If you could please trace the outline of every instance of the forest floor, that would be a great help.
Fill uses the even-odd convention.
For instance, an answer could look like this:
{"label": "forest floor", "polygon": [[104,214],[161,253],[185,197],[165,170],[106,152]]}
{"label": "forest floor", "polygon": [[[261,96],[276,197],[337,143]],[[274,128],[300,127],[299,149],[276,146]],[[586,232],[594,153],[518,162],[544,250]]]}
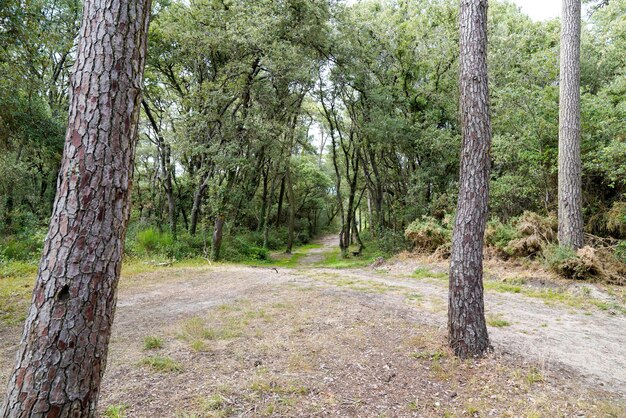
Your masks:
{"label": "forest floor", "polygon": [[[188,268],[172,267],[122,277],[107,369],[100,400],[103,417],[314,416],[460,417],[479,416],[543,417],[547,416],[626,417],[626,317],[621,297],[613,290],[593,285],[571,285],[566,292],[540,272],[487,262],[486,311],[494,352],[482,360],[459,361],[451,355],[445,344],[447,288],[445,263],[433,263],[421,258],[399,257],[381,266],[340,269],[320,267],[324,258],[335,255],[335,238],[325,238],[299,255],[293,267],[258,267],[222,264]],[[19,340],[19,327],[0,327],[0,387],[5,387]]]}

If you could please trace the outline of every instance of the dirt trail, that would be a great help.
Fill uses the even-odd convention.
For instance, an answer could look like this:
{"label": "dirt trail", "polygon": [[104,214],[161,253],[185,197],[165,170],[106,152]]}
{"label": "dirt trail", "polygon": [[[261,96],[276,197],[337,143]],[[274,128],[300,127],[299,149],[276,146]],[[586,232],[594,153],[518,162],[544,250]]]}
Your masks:
{"label": "dirt trail", "polygon": [[301,266],[309,266],[323,261],[325,253],[337,247],[339,242],[338,236],[325,236],[314,242],[319,245],[320,243],[321,247],[308,250],[306,255],[300,259],[298,264]]}
{"label": "dirt trail", "polygon": [[[133,279],[134,284],[145,280],[143,284],[121,287],[110,349],[109,364],[103,394],[107,402],[114,402],[126,390],[124,385],[140,384],[140,391],[147,379],[151,382],[145,390],[163,383],[143,372],[137,372],[137,365],[145,354],[141,348],[143,337],[161,332],[176,334],[170,328],[184,320],[225,305],[261,297],[273,304],[281,291],[286,304],[314,303],[315,298],[303,292],[310,289],[338,306],[336,313],[307,313],[303,307],[297,312],[301,315],[330,315],[312,320],[318,330],[328,327],[342,329],[340,312],[354,310],[352,320],[359,322],[364,308],[373,315],[391,316],[380,324],[392,334],[394,317],[413,324],[438,328],[441,335],[445,333],[447,290],[445,279],[413,279],[408,273],[418,267],[416,261],[405,261],[378,269],[326,269],[313,267],[336,243],[335,236],[321,239],[322,247],[310,250],[295,269],[256,268],[230,265],[183,269],[168,269]],[[626,317],[599,311],[588,312],[561,305],[546,305],[542,301],[517,294],[486,292],[486,312],[508,322],[510,326],[488,329],[497,354],[536,363],[548,372],[572,376],[573,381],[584,382],[592,388],[611,392],[624,401],[626,394]],[[3,341],[0,363],[0,389],[5,387],[19,337],[19,330],[0,330]],[[391,336],[380,336],[382,345]],[[233,374],[243,366],[234,364]],[[246,358],[247,353],[230,355]],[[358,303],[357,310],[350,303]],[[372,321],[383,321],[376,316]],[[165,401],[163,408],[171,406]],[[305,298],[300,302],[291,299]]]}
{"label": "dirt trail", "polygon": [[[543,301],[517,294],[486,292],[485,303],[487,316],[507,321],[511,326],[489,328],[492,343],[497,351],[521,356],[553,368],[565,367],[575,372],[588,382],[626,395],[626,315],[613,315],[600,311],[585,311],[557,305],[546,305]],[[447,282],[439,280],[417,280],[410,278],[407,272],[418,266],[404,264],[392,265],[377,271],[370,269],[340,270],[341,279],[345,280],[374,282],[415,292],[427,308],[428,316],[421,310],[417,317],[440,327],[446,327]],[[321,254],[330,251],[338,242],[337,237],[325,237],[319,241],[323,246],[315,250],[315,253],[302,259],[301,263],[304,267]],[[307,272],[307,276],[314,278],[324,274],[337,273],[332,270],[315,269]],[[396,303],[405,296],[395,297],[387,295],[387,303]]]}

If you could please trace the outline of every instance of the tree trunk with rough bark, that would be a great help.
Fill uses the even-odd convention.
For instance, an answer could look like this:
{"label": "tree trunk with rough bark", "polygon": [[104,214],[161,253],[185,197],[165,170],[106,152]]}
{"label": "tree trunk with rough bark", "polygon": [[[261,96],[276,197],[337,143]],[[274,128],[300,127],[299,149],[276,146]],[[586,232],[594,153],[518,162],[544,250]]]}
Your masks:
{"label": "tree trunk with rough bark", "polygon": [[460,104],[462,131],[462,147],[459,197],[452,246],[450,270],[448,325],[449,343],[455,354],[460,357],[480,356],[489,350],[490,345],[484,315],[483,286],[483,245],[487,214],[489,185],[491,129],[490,123],[487,66],[487,0],[462,0],[460,12]]}
{"label": "tree trunk with rough bark", "polygon": [[100,384],[105,368],[126,230],[130,212],[130,196],[148,26],[151,0],[86,0],[72,80],[68,130],[53,212],[29,312],[19,350],[16,367],[9,381],[8,391],[0,415],[5,418],[32,417],[95,417]]}
{"label": "tree trunk with rough bark", "polygon": [[561,49],[560,70],[560,106],[559,129],[558,222],[558,235],[560,244],[575,249],[581,248],[584,244],[582,205],[582,170],[580,141],[581,137],[580,78],[581,0],[563,0],[562,9]]}

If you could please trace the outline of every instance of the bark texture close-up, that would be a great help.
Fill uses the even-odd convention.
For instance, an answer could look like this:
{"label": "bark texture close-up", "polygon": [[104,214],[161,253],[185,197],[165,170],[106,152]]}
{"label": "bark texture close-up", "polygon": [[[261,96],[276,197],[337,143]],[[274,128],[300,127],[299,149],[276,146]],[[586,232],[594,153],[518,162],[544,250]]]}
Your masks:
{"label": "bark texture close-up", "polygon": [[575,249],[581,248],[584,244],[584,238],[582,208],[582,168],[580,140],[581,136],[580,77],[581,8],[581,0],[563,0],[561,39],[560,80],[559,142],[558,209],[558,235],[560,244]]}
{"label": "bark texture close-up", "polygon": [[130,196],[141,92],[151,0],[86,0],[71,84],[69,119],[57,191],[31,304],[17,357],[17,361],[0,414],[3,418],[32,417],[95,417],[100,384],[105,368],[126,230],[130,212]]}
{"label": "bark texture close-up", "polygon": [[457,212],[453,236],[450,270],[448,331],[450,346],[458,357],[481,356],[490,348],[484,314],[483,287],[483,246],[488,206],[491,133],[487,69],[487,0],[462,0],[460,12],[460,105],[462,129],[462,141],[460,183]]}

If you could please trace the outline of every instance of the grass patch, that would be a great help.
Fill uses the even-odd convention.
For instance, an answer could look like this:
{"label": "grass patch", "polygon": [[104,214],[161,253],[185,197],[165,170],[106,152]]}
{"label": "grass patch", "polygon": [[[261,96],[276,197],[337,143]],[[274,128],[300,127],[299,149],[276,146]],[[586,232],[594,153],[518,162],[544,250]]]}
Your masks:
{"label": "grass patch", "polygon": [[386,255],[378,248],[376,241],[368,241],[360,255],[356,256],[352,255],[356,249],[349,249],[347,257],[342,257],[341,251],[338,247],[326,252],[322,253],[323,260],[312,265],[315,267],[341,269],[368,267],[378,259]]}
{"label": "grass patch", "polygon": [[117,405],[113,405],[106,408],[104,412],[104,418],[124,418],[128,415],[126,415],[127,405],[123,404],[119,404]]}
{"label": "grass patch", "polygon": [[222,327],[209,327],[202,318],[196,317],[183,322],[181,329],[180,338],[184,340],[192,342],[198,340],[223,340],[236,338],[242,336],[242,327],[240,321],[230,320]]}
{"label": "grass patch", "polygon": [[411,356],[415,359],[428,359],[437,362],[444,358],[448,357],[448,353],[441,349],[439,349],[432,352],[426,351],[413,353]]}
{"label": "grass patch", "polygon": [[544,377],[536,368],[532,368],[526,375],[524,381],[529,385],[530,385],[544,381]]}
{"label": "grass patch", "polygon": [[498,314],[488,314],[486,318],[487,324],[492,327],[506,327],[511,325],[511,323],[507,321],[502,318],[502,315]]}
{"label": "grass patch", "polygon": [[577,309],[587,308],[592,306],[603,311],[612,311],[617,313],[626,314],[626,306],[624,303],[600,300],[589,296],[573,294],[564,288],[536,288],[524,286],[526,280],[520,279],[514,279],[507,281],[484,280],[484,289],[504,293],[515,293],[542,300],[548,304],[563,304]]}
{"label": "grass patch", "polygon": [[258,379],[253,381],[249,388],[252,391],[259,395],[266,395],[273,394],[281,396],[292,395],[305,395],[309,393],[309,389],[307,387],[298,385],[292,382],[283,383],[272,380],[264,380]]}
{"label": "grass patch", "polygon": [[435,272],[425,268],[419,268],[414,271],[411,276],[412,278],[419,279],[431,278],[440,279],[448,279],[448,273],[442,272]]}
{"label": "grass patch", "polygon": [[398,286],[394,286],[372,280],[346,279],[327,275],[320,279],[322,281],[329,284],[340,287],[346,287],[352,290],[362,292],[383,294],[390,291],[396,291],[404,289]]}
{"label": "grass patch", "polygon": [[153,350],[162,348],[164,343],[163,340],[155,336],[148,336],[144,338],[144,349],[147,350]]}
{"label": "grass patch", "polygon": [[322,248],[322,244],[312,243],[296,247],[293,249],[291,254],[277,253],[272,254],[268,259],[250,260],[245,260],[240,263],[248,266],[267,267],[273,267],[292,268],[296,267],[300,264],[300,260],[307,255],[309,250]]}
{"label": "grass patch", "polygon": [[181,364],[168,357],[162,356],[152,356],[150,357],[144,358],[141,362],[142,365],[151,367],[154,370],[160,372],[178,372],[184,370]]}
{"label": "grass patch", "polygon": [[15,326],[21,324],[26,318],[28,308],[32,295],[32,291],[37,273],[37,265],[33,263],[28,263],[20,261],[10,261],[12,262],[0,263],[0,326]]}

